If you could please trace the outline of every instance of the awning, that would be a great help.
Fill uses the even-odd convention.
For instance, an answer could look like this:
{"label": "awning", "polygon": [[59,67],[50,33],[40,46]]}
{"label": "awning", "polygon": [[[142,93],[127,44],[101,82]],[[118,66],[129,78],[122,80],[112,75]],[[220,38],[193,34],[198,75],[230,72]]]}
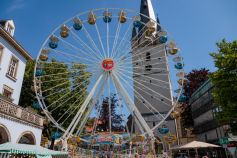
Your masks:
{"label": "awning", "polygon": [[201,148],[215,148],[220,147],[220,146],[208,143],[197,141],[193,141],[184,145],[173,147],[170,149],[173,150],[185,149],[189,149],[196,148],[194,149]]}
{"label": "awning", "polygon": [[0,153],[4,153],[19,154],[25,154],[40,155],[45,156],[54,155],[52,156],[59,155],[65,155],[69,154],[66,152],[56,151],[47,149],[40,146],[35,145],[21,144],[17,144],[9,142],[2,144],[0,144]]}

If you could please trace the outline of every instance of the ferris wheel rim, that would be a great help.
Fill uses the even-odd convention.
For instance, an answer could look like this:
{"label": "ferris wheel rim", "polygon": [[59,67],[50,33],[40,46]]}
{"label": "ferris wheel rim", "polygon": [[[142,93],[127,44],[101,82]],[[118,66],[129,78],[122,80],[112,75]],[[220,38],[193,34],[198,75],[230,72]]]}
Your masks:
{"label": "ferris wheel rim", "polygon": [[[50,36],[56,32],[56,30],[58,30],[62,24],[66,23],[71,20],[73,19],[71,18],[67,20],[60,25],[56,28],[55,29],[48,37],[45,41],[42,46],[46,45],[47,41],[49,40]],[[56,120],[54,120],[55,119],[50,117],[51,115],[46,112],[46,114],[48,118],[53,119],[53,120],[51,120],[52,122],[56,124],[57,128],[59,128],[63,131],[65,131],[65,129],[64,129],[58,124]],[[35,91],[37,96],[37,100],[39,101],[41,107],[44,109],[44,107],[45,106],[41,105],[40,96],[37,95],[38,94],[36,90],[37,88],[37,86],[35,82],[34,81],[34,85]],[[34,74],[34,79],[35,81],[36,74],[37,64],[35,65]],[[107,8],[102,8],[98,9],[93,9],[92,11],[102,10],[109,9]],[[172,111],[173,109],[174,111],[175,106],[173,106],[172,110],[170,110],[168,115],[166,115],[166,119]],[[182,93],[182,91],[179,91],[177,99],[178,98],[179,98]],[[89,10],[87,11],[80,13],[83,14],[90,12],[92,10]],[[39,59],[40,53],[39,53],[37,57],[37,62]],[[184,82],[184,80],[182,80],[182,84],[181,87],[183,86]],[[149,18],[151,17],[146,17],[148,18],[154,21],[156,20]],[[44,47],[41,47],[40,52],[41,52],[43,48]],[[117,8],[115,9],[118,10],[122,10],[118,8]],[[116,8],[110,8],[109,8],[111,10]],[[73,17],[79,16],[79,14],[78,14],[75,16]],[[156,129],[158,127],[157,125]],[[153,131],[155,129],[154,127]],[[138,14],[141,15],[143,14]],[[183,59],[182,62],[183,64]],[[124,10],[126,10],[125,8]],[[178,99],[177,100],[178,103]],[[161,122],[160,124],[162,124]],[[42,100],[43,102],[43,99]],[[177,103],[176,104],[177,106]],[[47,111],[47,108],[46,109]],[[165,122],[165,119],[164,120]]]}

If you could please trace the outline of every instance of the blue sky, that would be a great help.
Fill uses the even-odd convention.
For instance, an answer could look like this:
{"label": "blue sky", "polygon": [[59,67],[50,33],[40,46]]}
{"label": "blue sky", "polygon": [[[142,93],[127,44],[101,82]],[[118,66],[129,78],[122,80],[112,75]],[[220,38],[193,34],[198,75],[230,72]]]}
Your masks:
{"label": "blue sky", "polygon": [[[224,38],[231,40],[237,39],[237,1],[235,0],[152,0],[155,11],[159,16],[161,23],[168,31],[178,44],[182,51],[182,56],[184,56],[185,67],[186,71],[190,71],[191,69],[205,67],[213,71],[215,70],[212,58],[209,55],[210,52],[216,51],[215,43]],[[16,27],[15,37],[33,57],[36,57],[41,45],[54,28],[61,24],[65,20],[80,12],[94,8],[114,8],[127,8],[139,11],[140,0],[59,0],[0,0],[0,19],[14,19]]]}

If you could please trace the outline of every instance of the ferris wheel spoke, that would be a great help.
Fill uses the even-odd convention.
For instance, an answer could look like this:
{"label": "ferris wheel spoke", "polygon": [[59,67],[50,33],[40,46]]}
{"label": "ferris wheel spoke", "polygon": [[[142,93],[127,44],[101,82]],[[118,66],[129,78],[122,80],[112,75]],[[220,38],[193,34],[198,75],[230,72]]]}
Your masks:
{"label": "ferris wheel spoke", "polygon": [[[130,57],[130,58],[135,57],[151,50],[156,49],[160,47],[164,46],[164,44],[161,44],[151,48],[147,50],[145,49],[144,48],[146,48],[151,44],[152,44],[153,41],[149,42],[151,43],[148,43],[144,46],[143,47],[144,50],[144,51],[136,53],[135,55],[131,56]],[[141,43],[135,47],[131,47],[133,49],[130,51],[130,47],[129,48],[127,51],[124,52],[133,52],[138,48],[139,48],[140,44],[141,46],[145,41]],[[127,54],[123,54],[119,57],[119,61],[125,57],[126,57]],[[158,37],[155,37],[157,38],[153,40],[157,40]],[[160,53],[160,50],[159,51]]]}
{"label": "ferris wheel spoke", "polygon": [[[115,53],[119,52],[121,49],[126,48],[128,47],[124,47],[125,41],[125,37],[127,40],[127,37],[128,33],[132,33],[131,32],[130,28],[131,30],[131,26],[133,26],[132,23],[131,23],[128,28],[126,32],[120,42],[116,50],[115,49]],[[138,36],[138,34],[134,37],[134,38]],[[115,58],[117,54],[115,54],[114,58]],[[143,30],[143,29],[144,28],[140,29]],[[128,46],[127,44],[126,46]]]}
{"label": "ferris wheel spoke", "polygon": [[[131,62],[134,63],[142,62],[145,63],[149,63],[153,61],[158,59],[159,61],[159,62],[163,60],[163,57],[165,60],[167,56],[166,55],[164,56],[153,57],[153,58],[146,59],[146,56],[140,57],[137,57],[137,59],[134,59],[135,55],[128,54],[130,55],[128,56],[124,56],[120,61],[119,59],[119,64],[117,65],[121,65],[130,64],[131,66]],[[163,50],[159,50],[159,51],[154,52],[154,55],[158,55],[158,54],[163,52]],[[142,54],[140,55],[142,56]]]}
{"label": "ferris wheel spoke", "polygon": [[95,27],[96,29],[97,35],[99,39],[102,50],[104,54],[104,58],[106,58],[106,54],[103,43],[101,37],[97,24],[98,23],[95,23]]}
{"label": "ferris wheel spoke", "polygon": [[82,50],[76,46],[66,41],[60,37],[56,36],[54,37],[58,37],[56,38],[60,39],[61,43],[62,41],[65,46],[69,46],[69,47],[74,49],[84,54],[84,56],[89,56],[93,59],[99,61],[100,58],[96,57],[98,56],[94,56],[89,53],[91,51],[86,52]]}
{"label": "ferris wheel spoke", "polygon": [[103,58],[103,56],[101,56],[100,52],[99,55],[86,44],[75,32],[71,30],[72,34],[73,34],[75,39],[77,42],[78,43],[83,46],[83,48],[86,50],[90,50],[86,52],[89,52],[87,53],[92,52],[90,53],[93,57],[94,54],[98,59],[102,60]]}
{"label": "ferris wheel spoke", "polygon": [[[80,74],[73,76],[76,77],[77,77],[77,79],[89,76],[94,74],[98,71],[93,71],[87,74],[83,75],[81,75]],[[69,78],[67,76],[66,78],[62,78],[50,80],[42,81],[41,79],[42,83],[47,83],[51,82],[65,80]]]}
{"label": "ferris wheel spoke", "polygon": [[[65,104],[63,103],[68,103],[69,100],[77,95],[79,93],[75,93],[69,97],[64,101],[59,103],[59,105],[58,105],[54,108],[51,110],[48,111],[51,112],[51,113],[63,105]],[[53,105],[55,105],[55,103],[60,102],[58,101],[64,98],[64,97],[73,92],[76,88],[74,89],[71,91],[69,91],[71,92],[66,95],[63,95],[63,97],[61,97],[53,103],[48,106],[48,108]],[[79,91],[77,92],[82,92],[86,90],[86,87],[85,87]],[[83,96],[82,94],[79,98]],[[79,87],[78,85],[77,88]]]}
{"label": "ferris wheel spoke", "polygon": [[[110,52],[109,43],[109,24],[108,21],[106,25],[107,27],[107,33],[106,31],[107,35],[107,58],[109,58],[110,57],[109,52]],[[108,8],[107,11],[108,13]]]}
{"label": "ferris wheel spoke", "polygon": [[109,57],[113,58],[114,50],[117,44],[118,39],[120,31],[121,25],[121,23],[119,23],[118,22],[117,27],[114,40],[113,43],[112,49],[111,52],[111,56]]}
{"label": "ferris wheel spoke", "polygon": [[[79,96],[76,100],[76,101],[73,102],[71,106],[67,109],[68,110],[64,112],[64,114],[56,121],[58,122],[63,118],[65,119],[64,122],[66,119],[64,117],[67,113],[68,114],[69,111],[73,112],[67,116],[70,117],[74,112],[73,107],[74,109],[78,109],[80,107],[78,106],[75,107],[74,105],[82,98],[80,97]],[[83,101],[79,102],[79,106],[80,104],[80,103]],[[71,111],[72,109],[73,111]]]}
{"label": "ferris wheel spoke", "polygon": [[[126,75],[125,75],[119,71],[117,71],[119,74],[125,77],[130,80],[131,80],[136,83],[145,88],[148,90],[149,90],[161,97],[172,103],[172,100],[159,93],[158,93],[149,87],[144,84],[139,82],[135,80],[131,77],[129,77]],[[141,88],[139,86],[133,85],[137,88]],[[164,101],[163,103],[165,103]]]}
{"label": "ferris wheel spoke", "polygon": [[102,73],[100,76],[93,87],[89,94],[82,105],[77,113],[68,127],[63,136],[63,138],[66,138],[72,134],[72,133],[75,129],[80,119],[88,104],[92,97],[95,92],[96,89],[104,76]]}
{"label": "ferris wheel spoke", "polygon": [[[150,102],[148,102],[140,93],[139,94],[135,88],[134,90],[135,94],[136,94],[135,96],[139,101],[140,102],[153,114],[159,119],[161,119],[161,118],[157,116],[157,114],[163,118],[164,118],[162,114],[151,105]],[[121,80],[123,80],[127,86],[130,86],[128,87],[133,88],[127,81],[126,79],[123,78],[125,77],[119,76]],[[143,102],[140,98],[136,96],[137,95],[139,95],[144,101],[148,103],[148,106],[145,104]],[[137,88],[146,93],[147,93],[147,92],[143,90],[139,87],[135,87]],[[150,95],[150,93],[147,94]],[[153,110],[155,111],[152,111]]]}
{"label": "ferris wheel spoke", "polygon": [[[157,82],[161,82],[161,83],[169,85],[168,84],[170,83],[156,78],[153,78],[143,74],[143,73],[134,73],[133,71],[133,76],[135,74],[135,75],[144,77],[145,78],[157,81]],[[120,68],[117,68],[118,72],[119,70],[121,74],[122,71],[122,74],[126,72],[130,72]]]}
{"label": "ferris wheel spoke", "polygon": [[128,94],[124,87],[122,85],[116,73],[117,72],[112,73],[112,78],[114,82],[119,86],[117,87],[121,87],[117,90],[121,91],[120,94],[123,95],[123,96],[127,103],[127,105],[130,109],[130,111],[134,112],[134,115],[137,119],[137,124],[140,125],[142,126],[140,127],[144,127],[139,130],[146,130],[146,131],[150,137],[153,137],[154,136],[150,128],[142,116],[132,100],[131,99]]}
{"label": "ferris wheel spoke", "polygon": [[[127,52],[130,52],[130,47],[131,49],[135,49],[136,42],[137,43],[144,35],[145,31],[140,35],[140,32],[145,28],[143,27],[137,34],[137,35],[130,40],[128,41],[130,42],[125,42],[125,40],[123,41],[123,45],[121,45],[121,49],[122,47],[124,50],[124,47],[126,51],[127,49]],[[144,41],[142,42],[138,45],[136,47],[137,48],[141,45],[147,41]],[[132,42],[135,38],[136,40],[135,42],[131,43],[131,40]],[[138,37],[139,34],[140,36],[137,40],[136,38]],[[125,52],[123,51],[118,51],[121,52]],[[152,42],[153,41],[149,42],[152,43]],[[122,50],[120,49],[119,49],[117,50]],[[119,53],[118,54],[119,56]]]}
{"label": "ferris wheel spoke", "polygon": [[89,115],[92,111],[93,107],[95,107],[95,104],[97,103],[95,103],[98,99],[100,95],[103,91],[105,86],[105,82],[106,84],[105,80],[104,80],[99,90],[96,95],[95,99],[93,100],[89,109],[87,112],[87,113],[83,119],[80,125],[79,126],[78,131],[77,129],[76,135],[80,135],[84,126],[85,126],[85,124],[89,117]]}
{"label": "ferris wheel spoke", "polygon": [[93,48],[99,53],[100,53],[100,56],[103,57],[103,56],[100,50],[99,50],[91,36],[87,30],[86,27],[83,27],[83,30],[87,38],[91,43]]}
{"label": "ferris wheel spoke", "polygon": [[[115,85],[115,89],[114,87],[115,91],[115,94],[119,96],[118,99],[119,97],[118,102],[118,103],[120,111],[120,115],[122,115],[123,119],[124,121],[125,119],[125,114],[123,114],[122,109],[123,105],[122,105],[121,101],[120,97],[121,98],[120,94],[119,94],[117,89]],[[127,124],[126,125],[127,134],[130,136],[131,136],[129,132]],[[113,81],[112,83],[114,84]],[[134,126],[130,126],[132,127]],[[131,129],[132,129],[133,128],[131,128]]]}
{"label": "ferris wheel spoke", "polygon": [[[85,62],[86,61],[90,63],[91,64],[96,62],[100,62],[98,60],[94,61],[90,59],[77,55],[79,54],[76,55],[63,51],[53,49],[49,49],[55,52],[60,54],[65,55],[72,58],[73,60],[76,59],[74,58],[79,59]],[[87,63],[83,63],[88,65],[90,64]]]}

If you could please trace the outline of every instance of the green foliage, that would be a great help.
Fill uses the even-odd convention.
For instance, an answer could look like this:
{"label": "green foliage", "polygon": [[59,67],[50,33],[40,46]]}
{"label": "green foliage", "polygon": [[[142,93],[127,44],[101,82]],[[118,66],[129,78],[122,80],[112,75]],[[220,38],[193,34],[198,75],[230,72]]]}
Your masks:
{"label": "green foliage", "polygon": [[[44,101],[48,108],[48,109],[55,120],[58,120],[70,107],[71,111],[69,111],[70,116],[66,115],[61,119],[62,125],[66,128],[70,123],[72,117],[74,117],[76,112],[77,112],[76,108],[78,109],[85,99],[87,95],[87,86],[89,83],[89,78],[92,76],[86,70],[86,66],[81,64],[75,63],[70,66],[67,64],[53,60],[46,62],[42,63],[40,67],[43,67],[44,75],[39,77],[42,82],[41,87],[42,91],[42,95],[45,97]],[[23,82],[23,86],[20,101],[20,105],[25,107],[29,106],[33,106],[33,102],[36,102],[35,94],[32,90],[33,82],[34,68],[35,62],[28,62],[26,68],[25,74]],[[67,119],[64,121],[66,117]]]}
{"label": "green foliage", "polygon": [[33,79],[34,69],[35,61],[28,61],[26,65],[25,71],[24,78],[22,85],[21,93],[20,97],[19,104],[20,105],[24,107],[31,106],[33,103],[35,99],[35,94],[32,90],[33,83]]}
{"label": "green foliage", "polygon": [[220,122],[224,123],[228,123],[232,120],[236,120],[237,118],[237,41],[229,42],[225,41],[227,40],[222,40],[221,42],[217,43],[218,51],[210,54],[213,58],[216,66],[218,70],[210,75],[211,80],[215,87],[214,88],[213,93],[214,101],[216,105],[220,106],[221,111],[217,113],[217,117]]}

